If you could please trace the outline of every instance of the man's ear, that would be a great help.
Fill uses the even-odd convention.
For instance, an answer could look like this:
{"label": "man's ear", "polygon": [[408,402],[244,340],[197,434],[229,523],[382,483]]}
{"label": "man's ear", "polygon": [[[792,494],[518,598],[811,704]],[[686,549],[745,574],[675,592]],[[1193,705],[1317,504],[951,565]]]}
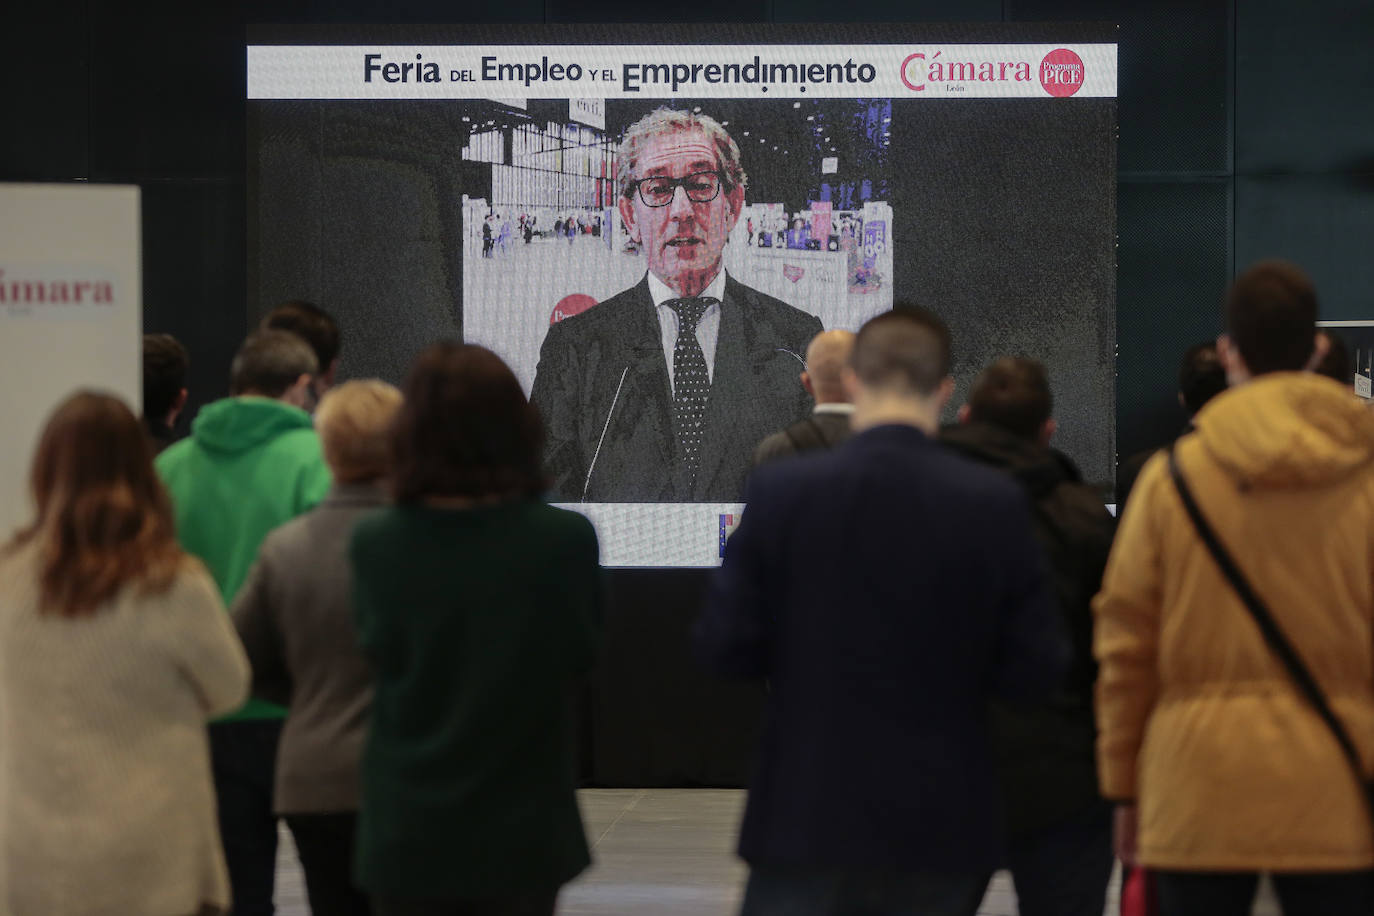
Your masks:
{"label": "man's ear", "polygon": [[965,424],[969,422],[971,414],[971,408],[969,404],[965,403],[958,410],[956,414],[956,419],[959,424]]}
{"label": "man's ear", "polygon": [[293,385],[278,399],[303,409],[308,402],[308,394],[313,380],[311,374],[302,374]]}
{"label": "man's ear", "polygon": [[1228,385],[1233,386],[1241,384],[1250,379],[1250,373],[1238,348],[1228,334],[1224,333],[1219,335],[1216,342],[1218,358],[1221,363],[1227,377]]}
{"label": "man's ear", "polygon": [[938,408],[942,411],[954,393],[955,383],[952,376],[946,376],[942,380],[936,393]]}
{"label": "man's ear", "polygon": [[857,376],[852,367],[847,365],[842,368],[840,378],[841,384],[846,394],[848,402],[855,403],[861,387]]}
{"label": "man's ear", "polygon": [[641,236],[636,220],[632,198],[622,196],[618,203],[618,210],[627,228],[630,238],[637,243],[642,243]]}
{"label": "man's ear", "polygon": [[1048,446],[1053,436],[1057,430],[1057,423],[1053,417],[1047,419],[1040,429],[1038,440],[1042,446]]}
{"label": "man's ear", "polygon": [[189,390],[184,387],[179,390],[172,403],[164,419],[169,427],[174,425],[187,404],[189,395]]}
{"label": "man's ear", "polygon": [[726,194],[727,207],[726,224],[726,232],[727,236],[732,232],[741,214],[744,200],[744,188],[736,186]]}
{"label": "man's ear", "polygon": [[803,369],[799,376],[802,386],[814,399],[815,393],[811,379],[808,372]]}
{"label": "man's ear", "polygon": [[318,382],[317,387],[322,392],[333,387],[340,358],[336,356],[330,363],[324,372],[317,377]]}
{"label": "man's ear", "polygon": [[1331,343],[1330,337],[1324,331],[1317,331],[1315,335],[1313,353],[1304,367],[1304,371],[1310,372],[1315,370],[1325,358],[1330,349]]}

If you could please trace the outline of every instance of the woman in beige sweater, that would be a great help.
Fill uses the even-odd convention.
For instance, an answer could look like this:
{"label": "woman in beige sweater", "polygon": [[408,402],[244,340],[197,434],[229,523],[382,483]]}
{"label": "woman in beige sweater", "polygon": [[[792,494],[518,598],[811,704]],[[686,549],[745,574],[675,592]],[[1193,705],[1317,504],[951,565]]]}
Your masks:
{"label": "woman in beige sweater", "polygon": [[0,549],[0,912],[12,916],[208,915],[228,910],[229,889],[216,822],[205,721],[242,703],[248,687],[249,668],[214,586],[204,569],[177,548],[168,499],[152,469],[150,449],[137,419],[120,401],[104,394],[78,393],[58,407],[41,437],[30,477],[37,518]]}

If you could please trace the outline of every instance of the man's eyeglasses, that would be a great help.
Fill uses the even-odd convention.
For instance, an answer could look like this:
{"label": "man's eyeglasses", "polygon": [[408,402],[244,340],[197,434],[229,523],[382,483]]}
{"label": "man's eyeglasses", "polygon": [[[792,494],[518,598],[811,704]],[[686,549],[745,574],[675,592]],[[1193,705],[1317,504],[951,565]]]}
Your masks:
{"label": "man's eyeglasses", "polygon": [[659,176],[638,180],[636,184],[640,198],[648,207],[663,207],[672,203],[677,187],[682,186],[689,200],[695,203],[704,203],[712,201],[718,196],[721,186],[721,174],[715,171],[703,171],[690,174],[680,179]]}

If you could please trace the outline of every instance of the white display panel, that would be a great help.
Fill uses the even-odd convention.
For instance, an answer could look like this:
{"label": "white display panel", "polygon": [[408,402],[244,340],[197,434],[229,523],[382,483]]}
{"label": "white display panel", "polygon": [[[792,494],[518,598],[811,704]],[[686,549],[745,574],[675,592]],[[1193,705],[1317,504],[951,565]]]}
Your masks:
{"label": "white display panel", "polygon": [[32,453],[44,423],[55,405],[79,388],[94,388],[121,396],[137,413],[141,400],[141,297],[139,189],[119,186],[0,184],[0,390],[6,393],[0,412],[0,540],[31,516],[28,477]]}

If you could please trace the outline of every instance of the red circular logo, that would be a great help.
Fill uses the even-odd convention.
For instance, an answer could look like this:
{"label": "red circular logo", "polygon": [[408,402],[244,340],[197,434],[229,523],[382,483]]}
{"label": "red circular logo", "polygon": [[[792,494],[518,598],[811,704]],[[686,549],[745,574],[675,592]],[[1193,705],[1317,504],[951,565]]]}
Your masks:
{"label": "red circular logo", "polygon": [[579,293],[574,293],[565,297],[558,302],[553,311],[550,318],[550,325],[555,324],[565,319],[581,313],[598,304],[597,300],[590,295]]}
{"label": "red circular logo", "polygon": [[1076,93],[1083,85],[1085,70],[1081,58],[1074,51],[1060,48],[1047,54],[1040,64],[1040,80],[1043,87],[1050,95],[1057,97],[1068,97]]}

